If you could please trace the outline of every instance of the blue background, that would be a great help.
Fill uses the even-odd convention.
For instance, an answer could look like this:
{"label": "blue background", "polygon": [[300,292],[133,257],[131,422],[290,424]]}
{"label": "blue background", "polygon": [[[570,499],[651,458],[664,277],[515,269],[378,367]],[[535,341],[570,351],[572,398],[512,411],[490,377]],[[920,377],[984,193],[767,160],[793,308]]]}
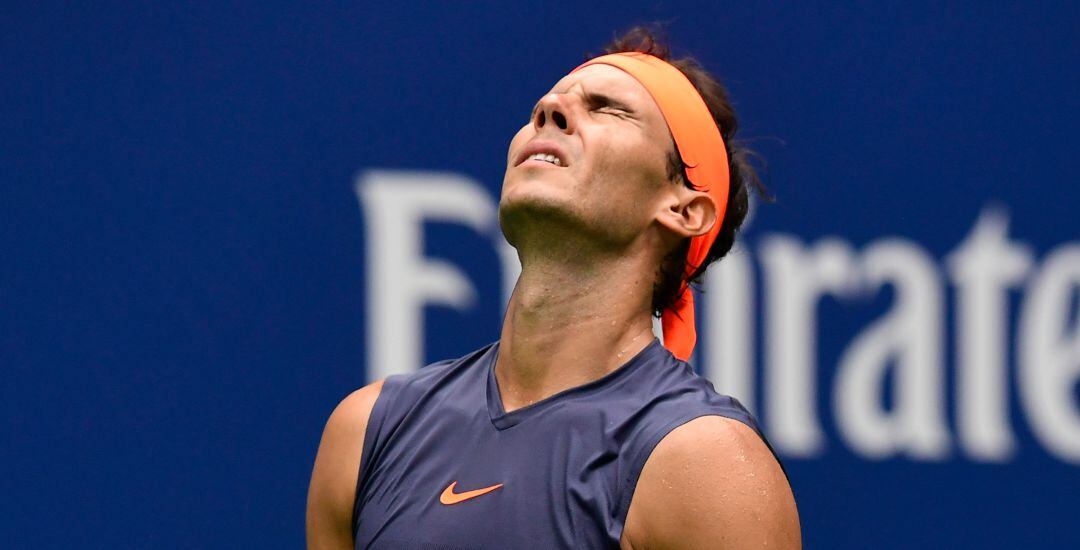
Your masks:
{"label": "blue background", "polygon": [[[381,3],[40,4],[4,7],[0,22],[0,416],[2,421],[0,542],[10,548],[285,548],[302,546],[306,488],[321,429],[335,403],[365,382],[365,223],[352,186],[357,172],[372,168],[455,171],[476,179],[498,196],[509,138],[525,122],[534,101],[570,68],[621,30],[640,22],[667,20],[675,48],[699,57],[732,90],[743,131],[768,161],[768,183],[779,201],[758,209],[745,242],[766,231],[794,234],[808,241],[833,234],[859,246],[888,234],[911,239],[939,259],[966,235],[985,204],[1005,205],[1012,234],[1032,246],[1037,258],[1058,244],[1080,239],[1077,145],[1080,11],[1075,3],[730,3],[639,2],[589,4],[471,3],[444,5]],[[830,445],[820,457],[787,460],[809,548],[1080,548],[1080,469],[1044,451],[1013,407],[1020,452],[1005,464],[978,464],[959,456],[944,461],[868,460],[844,448],[827,422]],[[431,308],[424,354],[430,360],[460,355],[497,337],[501,309],[491,244],[462,229],[429,227],[426,251],[458,264],[484,293],[473,312]],[[829,301],[820,310],[838,329],[820,339],[823,381],[845,342],[889,302],[885,295],[854,314]]]}

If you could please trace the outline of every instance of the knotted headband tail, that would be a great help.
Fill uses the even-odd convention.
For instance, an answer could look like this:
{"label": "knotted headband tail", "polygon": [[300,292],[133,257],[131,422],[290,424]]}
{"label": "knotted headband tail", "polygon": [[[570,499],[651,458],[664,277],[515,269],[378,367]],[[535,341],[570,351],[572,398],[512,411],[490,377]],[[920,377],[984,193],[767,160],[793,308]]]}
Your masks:
{"label": "knotted headband tail", "polygon": [[664,345],[673,355],[684,361],[688,361],[695,347],[696,341],[696,332],[694,298],[690,287],[686,286],[674,304],[662,313],[661,322],[664,339]]}
{"label": "knotted headband tail", "polygon": [[708,233],[692,238],[687,257],[687,267],[682,282],[682,291],[674,304],[661,315],[665,347],[681,360],[688,360],[696,344],[694,298],[687,282],[695,269],[703,263],[720,230],[726,209],[729,183],[728,158],[722,136],[705,102],[689,80],[678,68],[654,56],[642,53],[627,52],[600,56],[581,65],[574,71],[590,65],[603,64],[614,66],[629,74],[644,86],[657,104],[670,130],[692,186],[697,190],[707,192],[717,205],[717,220]]}

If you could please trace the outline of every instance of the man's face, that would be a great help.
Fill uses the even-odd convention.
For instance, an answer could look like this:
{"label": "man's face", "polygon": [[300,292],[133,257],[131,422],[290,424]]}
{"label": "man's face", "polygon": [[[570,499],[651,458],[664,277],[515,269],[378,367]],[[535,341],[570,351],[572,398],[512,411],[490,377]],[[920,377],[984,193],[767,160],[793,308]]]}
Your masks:
{"label": "man's face", "polygon": [[537,103],[530,120],[511,140],[500,205],[500,219],[508,240],[516,246],[519,231],[541,218],[571,225],[577,231],[607,246],[624,246],[636,238],[652,223],[661,204],[662,192],[670,183],[668,176],[669,159],[674,149],[673,140],[658,106],[644,87],[626,72],[608,65],[591,65],[563,78]]}

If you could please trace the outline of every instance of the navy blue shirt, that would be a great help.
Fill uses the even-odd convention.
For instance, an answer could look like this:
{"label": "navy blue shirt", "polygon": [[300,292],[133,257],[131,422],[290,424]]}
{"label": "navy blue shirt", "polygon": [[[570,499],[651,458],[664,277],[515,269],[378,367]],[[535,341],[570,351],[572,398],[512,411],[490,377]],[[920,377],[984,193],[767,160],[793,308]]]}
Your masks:
{"label": "navy blue shirt", "polygon": [[654,447],[674,428],[703,415],[717,415],[741,421],[760,433],[757,423],[736,399],[716,393],[712,385],[655,341],[619,368],[594,382],[566,390],[529,406],[505,413],[494,373],[499,346],[497,342],[458,359],[439,362],[409,374],[388,377],[371,412],[363,446],[353,521],[356,549],[458,550],[523,548],[548,549],[618,548],[630,502],[641,470]]}

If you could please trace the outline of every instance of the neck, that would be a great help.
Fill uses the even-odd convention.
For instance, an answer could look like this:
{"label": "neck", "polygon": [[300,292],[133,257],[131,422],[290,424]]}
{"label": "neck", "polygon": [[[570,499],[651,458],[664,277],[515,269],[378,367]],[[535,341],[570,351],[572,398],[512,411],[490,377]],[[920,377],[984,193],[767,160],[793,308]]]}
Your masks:
{"label": "neck", "polygon": [[652,342],[651,298],[653,285],[651,259],[615,258],[585,265],[536,259],[528,260],[522,257],[523,269],[509,303],[501,332],[500,349],[495,371],[504,407],[508,411],[528,405],[567,389],[591,382],[615,370]]}

